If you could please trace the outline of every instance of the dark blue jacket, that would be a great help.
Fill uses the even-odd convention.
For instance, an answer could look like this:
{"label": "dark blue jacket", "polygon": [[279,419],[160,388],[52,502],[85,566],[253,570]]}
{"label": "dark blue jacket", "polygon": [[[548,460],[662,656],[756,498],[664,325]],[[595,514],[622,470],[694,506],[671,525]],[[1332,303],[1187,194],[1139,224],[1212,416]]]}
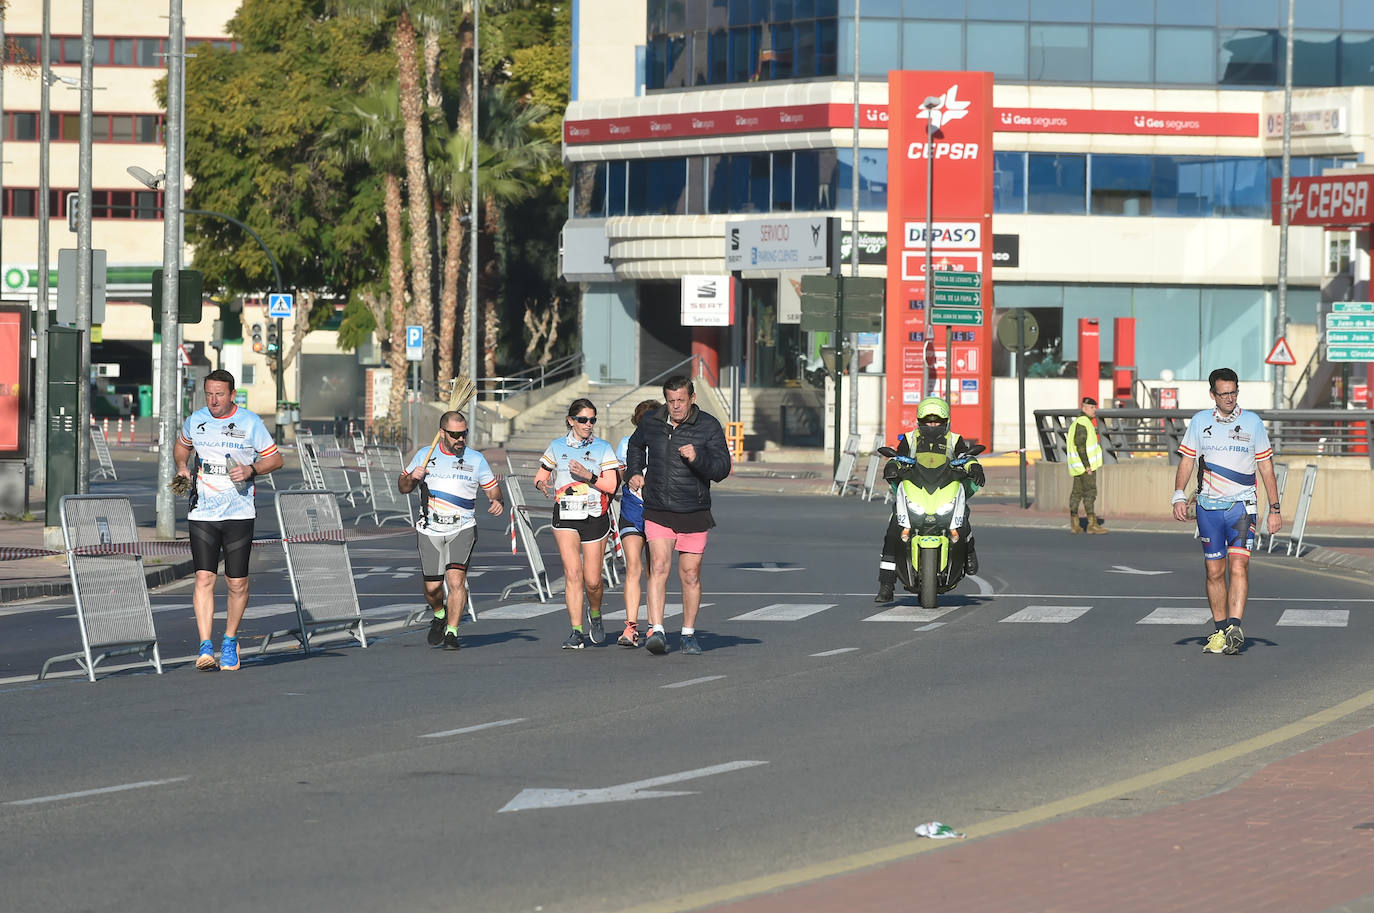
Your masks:
{"label": "dark blue jacket", "polygon": [[[667,407],[663,406],[645,415],[631,437],[628,445],[626,479],[645,472],[646,466],[650,467],[641,493],[646,509],[680,513],[688,513],[711,508],[710,483],[721,481],[730,474],[731,458],[722,426],[716,419],[693,404],[687,418],[675,428],[669,423]],[[679,455],[678,448],[691,443],[696,451],[696,460],[689,462]]]}

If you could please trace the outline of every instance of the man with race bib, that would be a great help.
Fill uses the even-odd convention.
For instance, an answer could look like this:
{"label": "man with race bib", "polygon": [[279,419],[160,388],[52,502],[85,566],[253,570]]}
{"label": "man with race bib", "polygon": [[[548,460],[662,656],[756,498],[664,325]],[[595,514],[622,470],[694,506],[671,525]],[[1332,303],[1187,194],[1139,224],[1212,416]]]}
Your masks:
{"label": "man with race bib", "polygon": [[1238,375],[1229,368],[1218,369],[1209,374],[1209,389],[1215,408],[1194,413],[1179,448],[1180,458],[1172,501],[1172,514],[1178,522],[1187,520],[1187,484],[1196,463],[1198,470],[1196,521],[1206,566],[1206,590],[1215,628],[1203,647],[1205,653],[1234,655],[1242,649],[1246,640],[1241,625],[1248,593],[1248,561],[1255,542],[1257,507],[1256,474],[1263,479],[1267,494],[1266,529],[1272,536],[1282,525],[1277,483],[1272,463],[1273,451],[1261,418],[1238,407]]}
{"label": "man with race bib", "polygon": [[[193,608],[200,640],[196,668],[203,671],[237,671],[240,667],[237,635],[249,594],[248,574],[255,519],[255,479],[282,467],[283,461],[272,436],[258,416],[234,402],[235,381],[231,373],[217,369],[206,375],[204,382],[206,406],[187,418],[173,447],[178,477],[192,478],[188,463],[194,451],[199,463],[190,492],[188,527],[195,572]],[[218,661],[211,640],[214,610],[214,588],[222,555],[227,592],[225,632]]]}
{"label": "man with race bib", "polygon": [[[457,630],[468,599],[467,576],[468,566],[477,541],[475,510],[479,487],[488,499],[487,513],[499,517],[504,509],[498,481],[482,453],[467,447],[468,428],[464,414],[448,410],[440,419],[441,434],[437,447],[421,447],[398,479],[398,490],[404,494],[421,489],[421,517],[417,524],[417,540],[426,599],[433,612],[427,642],[450,651],[460,649]],[[445,582],[448,588],[447,606],[444,597]]]}

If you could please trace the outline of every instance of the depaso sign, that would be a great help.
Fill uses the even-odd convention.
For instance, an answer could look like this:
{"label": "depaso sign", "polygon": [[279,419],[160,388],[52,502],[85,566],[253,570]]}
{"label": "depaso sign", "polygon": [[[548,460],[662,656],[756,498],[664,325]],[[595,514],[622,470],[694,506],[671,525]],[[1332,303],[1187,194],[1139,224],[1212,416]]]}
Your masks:
{"label": "depaso sign", "polygon": [[[993,76],[984,72],[893,71],[889,75],[889,159],[886,365],[890,366],[885,407],[886,436],[890,439],[916,425],[915,407],[923,395],[952,389],[951,424],[965,436],[991,443],[990,397],[975,392],[990,389],[990,327],[992,255]],[[929,241],[935,271],[979,273],[977,292],[984,308],[982,325],[953,327],[928,325],[926,301],[926,246]],[[954,384],[946,384],[944,363],[940,360],[935,391],[922,389],[925,360],[921,347],[933,339],[935,351],[943,356],[948,332],[960,346],[952,371]],[[933,172],[931,226],[927,231],[927,168]]]}
{"label": "depaso sign", "polygon": [[[1289,221],[1291,225],[1350,226],[1366,227],[1374,223],[1374,174],[1328,175],[1290,179]],[[1271,181],[1272,224],[1281,224],[1278,203],[1282,196],[1280,178]]]}

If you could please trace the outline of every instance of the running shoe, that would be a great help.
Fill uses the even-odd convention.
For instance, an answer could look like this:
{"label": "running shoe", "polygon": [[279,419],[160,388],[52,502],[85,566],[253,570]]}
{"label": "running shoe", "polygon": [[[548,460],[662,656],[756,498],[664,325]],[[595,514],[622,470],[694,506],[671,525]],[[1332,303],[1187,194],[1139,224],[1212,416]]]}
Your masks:
{"label": "running shoe", "polygon": [[240,663],[237,640],[225,638],[222,642],[219,663],[219,668],[223,671],[237,671],[240,667]]}
{"label": "running shoe", "polygon": [[444,630],[446,626],[446,617],[443,615],[436,615],[432,618],[427,636],[427,643],[432,646],[438,646],[444,643]]}
{"label": "running shoe", "polygon": [[1225,632],[1221,630],[1217,630],[1209,636],[1203,648],[1203,653],[1220,654],[1227,652],[1227,638]]}
{"label": "running shoe", "polygon": [[455,651],[461,648],[456,632],[446,631],[442,637],[442,644],[444,649]]}
{"label": "running shoe", "polygon": [[587,638],[592,644],[597,645],[603,644],[606,638],[601,615],[589,616],[589,623],[587,633]]}
{"label": "running shoe", "polygon": [[648,652],[657,655],[662,655],[669,651],[665,632],[657,630],[653,630],[648,636],[645,642],[645,646]]}
{"label": "running shoe", "polygon": [[195,665],[195,669],[203,671],[213,671],[218,670],[219,666],[215,659],[213,645],[210,640],[205,640],[200,643],[199,652]]}
{"label": "running shoe", "polygon": [[627,622],[624,630],[618,639],[617,643],[622,646],[633,648],[638,647],[641,643],[636,623],[632,622]]}
{"label": "running shoe", "polygon": [[1227,655],[1233,655],[1239,652],[1245,646],[1245,636],[1240,624],[1233,624],[1226,627],[1223,632],[1224,638],[1224,648],[1222,652]]}
{"label": "running shoe", "polygon": [[681,652],[686,655],[700,655],[702,652],[701,648],[694,635],[684,635],[681,640]]}
{"label": "running shoe", "polygon": [[567,640],[562,643],[562,649],[582,650],[585,645],[585,638],[582,632],[573,629],[570,634]]}

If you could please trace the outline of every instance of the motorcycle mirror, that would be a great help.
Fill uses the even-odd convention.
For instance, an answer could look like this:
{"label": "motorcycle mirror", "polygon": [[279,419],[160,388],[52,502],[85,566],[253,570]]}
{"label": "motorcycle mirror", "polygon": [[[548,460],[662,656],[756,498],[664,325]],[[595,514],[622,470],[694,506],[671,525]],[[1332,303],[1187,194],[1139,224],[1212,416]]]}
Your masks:
{"label": "motorcycle mirror", "polygon": [[885,446],[877,448],[877,453],[889,459],[896,457],[897,453],[895,449]]}
{"label": "motorcycle mirror", "polygon": [[969,452],[971,456],[976,456],[986,451],[987,447],[981,444],[977,444],[972,447]]}

